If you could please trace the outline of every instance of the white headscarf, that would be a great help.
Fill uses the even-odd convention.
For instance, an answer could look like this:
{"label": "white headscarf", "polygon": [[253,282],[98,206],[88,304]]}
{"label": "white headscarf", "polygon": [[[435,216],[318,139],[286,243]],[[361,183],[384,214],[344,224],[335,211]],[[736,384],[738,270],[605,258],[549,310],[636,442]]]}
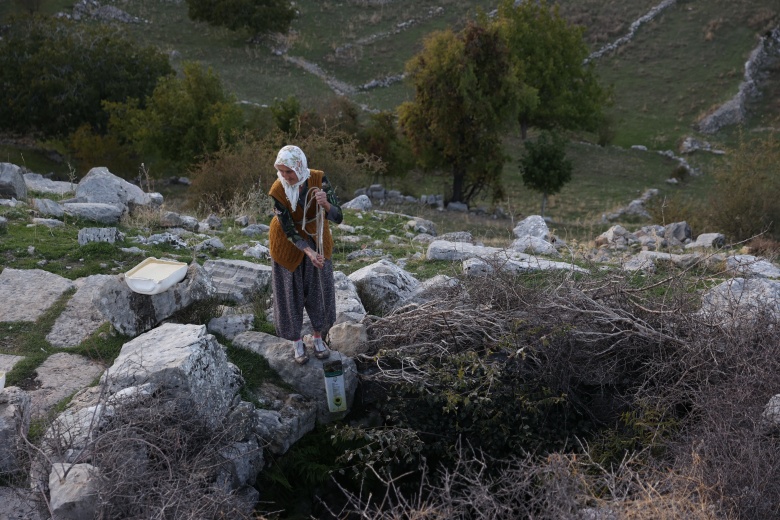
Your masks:
{"label": "white headscarf", "polygon": [[310,171],[307,165],[307,160],[305,154],[298,146],[288,145],[280,149],[276,159],[274,165],[283,165],[293,170],[296,174],[298,178],[298,182],[292,185],[287,182],[277,169],[277,175],[283,186],[288,200],[291,204],[293,212],[296,210],[299,194],[299,188],[310,176]]}

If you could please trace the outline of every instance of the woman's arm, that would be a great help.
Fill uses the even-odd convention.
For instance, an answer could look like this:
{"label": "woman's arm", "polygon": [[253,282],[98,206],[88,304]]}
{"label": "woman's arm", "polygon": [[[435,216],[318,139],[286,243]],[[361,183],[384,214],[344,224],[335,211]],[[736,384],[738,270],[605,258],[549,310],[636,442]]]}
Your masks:
{"label": "woman's arm", "polygon": [[297,230],[295,227],[293,218],[286,206],[274,198],[274,212],[282,227],[282,229],[289,240],[302,251],[309,247],[308,243],[304,238],[299,235]]}
{"label": "woman's arm", "polygon": [[343,220],[343,216],[339,201],[334,189],[328,180],[327,176],[323,176],[322,185],[322,190],[325,194],[324,201],[322,196],[317,198],[318,202],[326,211],[326,217],[337,224],[341,223]]}

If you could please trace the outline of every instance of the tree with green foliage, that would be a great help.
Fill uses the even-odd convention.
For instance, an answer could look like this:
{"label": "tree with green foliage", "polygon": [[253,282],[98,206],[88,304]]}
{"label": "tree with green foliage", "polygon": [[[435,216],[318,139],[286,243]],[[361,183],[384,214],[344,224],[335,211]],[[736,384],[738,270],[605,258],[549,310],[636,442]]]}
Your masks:
{"label": "tree with green foliage", "polygon": [[133,147],[141,156],[155,158],[163,162],[162,167],[182,168],[191,165],[208,153],[216,151],[225,143],[233,142],[242,131],[244,123],[244,115],[233,96],[226,93],[218,76],[212,69],[204,69],[202,65],[190,62],[184,64],[182,76],[170,76],[161,80],[142,109],[134,98],[123,103],[106,103],[105,107],[111,116],[110,121],[111,132],[116,132],[123,142],[131,143]]}
{"label": "tree with green foliage", "polygon": [[202,21],[214,26],[227,28],[234,31],[247,28],[254,36],[272,32],[287,33],[292,22],[297,14],[295,9],[289,0],[187,0],[189,18],[196,21]]}
{"label": "tree with green foliage", "polygon": [[459,34],[449,30],[434,33],[426,39],[423,50],[406,64],[406,74],[414,89],[415,99],[399,106],[399,123],[407,138],[418,161],[428,171],[441,171],[447,169],[452,178],[451,201],[470,203],[484,188],[492,188],[494,200],[502,196],[500,177],[505,160],[502,148],[502,134],[508,123],[516,118],[518,84],[509,52],[504,40],[494,26],[483,21],[469,23]]}
{"label": "tree with green foliage", "polygon": [[518,80],[526,88],[519,113],[519,119],[523,140],[527,135],[527,129],[531,126],[546,129],[556,128],[596,130],[603,121],[602,109],[609,99],[609,92],[601,87],[591,65],[585,63],[588,53],[588,49],[583,39],[583,28],[570,24],[560,16],[557,5],[552,8],[545,0],[517,2],[513,0],[503,0],[499,6],[496,21],[505,37],[515,63],[514,70],[519,74]]}
{"label": "tree with green foliage", "polygon": [[572,170],[572,163],[566,156],[565,148],[566,142],[563,138],[553,132],[542,131],[535,141],[529,140],[524,142],[525,152],[520,161],[520,166],[523,184],[527,187],[542,194],[541,216],[544,216],[548,196],[559,192],[566,183],[571,180]]}
{"label": "tree with green foliage", "polygon": [[359,130],[358,137],[361,149],[365,152],[380,157],[387,167],[385,174],[390,177],[398,178],[403,176],[415,165],[410,146],[397,126],[395,113],[389,112],[380,112],[375,114],[371,114],[366,125]]}
{"label": "tree with green foliage", "polygon": [[301,106],[299,101],[295,96],[291,95],[283,100],[275,99],[270,108],[276,126],[283,132],[290,135],[294,134],[297,130],[301,113]]}
{"label": "tree with green foliage", "polygon": [[130,97],[138,99],[141,105],[154,88],[159,78],[174,73],[165,55],[150,47],[141,47],[106,25],[78,24],[66,20],[36,16],[12,17],[0,42],[0,129],[20,133],[32,132],[44,136],[63,137],[85,123],[98,131],[104,131],[109,118],[100,107],[104,101],[123,102]]}

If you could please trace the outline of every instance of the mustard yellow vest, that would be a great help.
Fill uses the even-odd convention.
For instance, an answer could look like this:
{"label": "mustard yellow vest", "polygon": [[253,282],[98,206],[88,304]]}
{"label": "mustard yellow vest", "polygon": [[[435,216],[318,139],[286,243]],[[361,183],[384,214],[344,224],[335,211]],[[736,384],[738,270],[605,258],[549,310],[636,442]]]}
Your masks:
{"label": "mustard yellow vest", "polygon": [[[304,258],[304,253],[293,244],[285,234],[277,216],[271,220],[269,234],[269,243],[270,255],[274,261],[292,272],[300,265]],[[291,214],[299,235],[305,239],[309,239],[309,234],[304,231],[301,226],[304,210],[299,206],[293,209],[287,198],[281,182],[278,178],[270,188],[269,195],[284,205]],[[332,255],[332,248],[333,244],[328,221],[326,217],[323,228],[323,253],[326,259],[330,259]],[[319,207],[316,203],[312,203],[307,215],[307,220],[312,219],[307,225],[307,231],[312,234],[316,245],[316,212]],[[311,169],[308,184],[309,189],[313,187],[322,188],[322,180],[325,174],[321,171]],[[300,193],[301,200],[305,197],[305,193]]]}

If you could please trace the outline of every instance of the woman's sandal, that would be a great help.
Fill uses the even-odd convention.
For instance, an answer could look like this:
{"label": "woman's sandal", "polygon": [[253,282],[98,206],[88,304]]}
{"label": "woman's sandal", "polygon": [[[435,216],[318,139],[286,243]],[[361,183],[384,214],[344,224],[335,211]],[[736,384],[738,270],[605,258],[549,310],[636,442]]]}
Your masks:
{"label": "woman's sandal", "polygon": [[314,354],[316,358],[321,360],[326,359],[330,356],[330,350],[323,340],[320,338],[314,337]]}
{"label": "woman's sandal", "polygon": [[302,340],[298,340],[293,342],[294,359],[297,364],[302,365],[308,362],[309,358],[306,353],[304,344]]}

